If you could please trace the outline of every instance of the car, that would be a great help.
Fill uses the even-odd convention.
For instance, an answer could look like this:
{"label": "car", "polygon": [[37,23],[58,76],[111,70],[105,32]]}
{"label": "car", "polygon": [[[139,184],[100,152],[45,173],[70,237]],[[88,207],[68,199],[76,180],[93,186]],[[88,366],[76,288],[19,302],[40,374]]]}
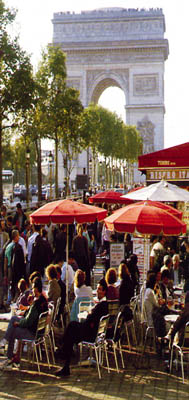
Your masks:
{"label": "car", "polygon": [[122,188],[115,188],[114,191],[122,194],[123,195],[127,193],[128,191],[126,189]]}
{"label": "car", "polygon": [[[27,199],[27,190],[25,189],[21,189],[20,196],[19,195],[20,201],[26,201]],[[32,199],[32,196],[30,192],[29,193],[29,201],[33,200]]]}

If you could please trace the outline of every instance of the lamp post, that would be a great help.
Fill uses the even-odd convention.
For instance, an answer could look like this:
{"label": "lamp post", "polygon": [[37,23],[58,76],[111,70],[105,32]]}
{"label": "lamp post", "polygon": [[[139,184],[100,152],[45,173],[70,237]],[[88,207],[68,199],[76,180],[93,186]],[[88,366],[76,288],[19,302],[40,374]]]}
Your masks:
{"label": "lamp post", "polygon": [[100,190],[102,187],[102,161],[100,161],[99,164],[99,178]]}
{"label": "lamp post", "polygon": [[115,167],[113,163],[112,168],[112,186],[114,189],[115,183]]}
{"label": "lamp post", "polygon": [[89,161],[89,183],[90,189],[92,192],[92,182],[93,184],[92,179],[92,159],[90,156]]}
{"label": "lamp post", "polygon": [[27,208],[29,208],[29,172],[30,156],[30,150],[28,147],[26,150],[26,198]]}
{"label": "lamp post", "polygon": [[53,155],[51,151],[49,153],[49,176],[50,190],[49,197],[51,201],[52,199],[52,169]]}

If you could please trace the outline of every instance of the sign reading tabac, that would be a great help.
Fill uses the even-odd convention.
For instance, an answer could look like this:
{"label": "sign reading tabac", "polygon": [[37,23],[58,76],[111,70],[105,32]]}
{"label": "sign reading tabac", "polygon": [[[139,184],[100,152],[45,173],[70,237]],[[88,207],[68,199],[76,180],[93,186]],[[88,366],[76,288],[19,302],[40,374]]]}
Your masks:
{"label": "sign reading tabac", "polygon": [[159,170],[155,169],[157,170],[147,170],[147,180],[150,181],[155,181],[163,179],[170,181],[179,181],[177,180],[184,181],[189,181],[189,169],[179,169]]}

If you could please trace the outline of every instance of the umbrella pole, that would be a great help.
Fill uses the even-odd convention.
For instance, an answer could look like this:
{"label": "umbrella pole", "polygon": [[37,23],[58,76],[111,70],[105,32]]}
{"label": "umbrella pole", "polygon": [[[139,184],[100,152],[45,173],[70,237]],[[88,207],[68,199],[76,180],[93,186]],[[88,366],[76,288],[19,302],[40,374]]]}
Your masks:
{"label": "umbrella pole", "polygon": [[150,236],[149,235],[145,235],[144,238],[144,261],[143,276],[143,280],[142,297],[142,320],[144,320],[144,293],[145,295],[144,287],[145,279],[146,281],[147,272],[149,269],[149,263],[150,251],[149,240]]}
{"label": "umbrella pole", "polygon": [[69,226],[67,223],[67,227],[66,234],[67,232],[66,248],[66,306],[68,314],[70,312],[69,307],[69,295],[68,278],[68,263],[69,247]]}

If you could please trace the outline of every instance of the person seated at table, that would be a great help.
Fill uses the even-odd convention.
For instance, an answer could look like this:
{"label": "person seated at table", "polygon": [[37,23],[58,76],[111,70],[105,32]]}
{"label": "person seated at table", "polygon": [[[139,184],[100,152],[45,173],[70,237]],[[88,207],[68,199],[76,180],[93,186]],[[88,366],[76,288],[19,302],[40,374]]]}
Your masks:
{"label": "person seated at table", "polygon": [[172,296],[173,291],[171,289],[169,285],[170,279],[170,273],[168,269],[164,269],[162,273],[161,274],[161,280],[159,284],[161,296],[165,301],[166,303],[168,297]]}
{"label": "person seated at table", "polygon": [[61,290],[60,286],[57,281],[57,274],[56,267],[52,264],[50,264],[46,269],[45,273],[48,280],[48,290],[47,294],[48,302],[53,301],[55,305],[58,299],[61,295]]}
{"label": "person seated at table", "polygon": [[130,300],[134,295],[134,286],[126,263],[122,262],[119,266],[118,271],[118,279],[120,280],[119,291],[119,300],[120,306],[123,305],[127,304],[127,306],[130,302]]}
{"label": "person seated at table", "polygon": [[64,367],[60,369],[56,372],[56,376],[62,377],[70,375],[70,363],[73,350],[73,345],[78,343],[84,340],[92,342],[95,340],[97,333],[99,322],[102,316],[108,315],[108,305],[106,299],[107,285],[104,279],[101,279],[98,284],[97,289],[97,296],[99,301],[92,310],[85,320],[81,322],[74,321],[70,322],[64,334],[63,339],[62,357],[65,361]]}
{"label": "person seated at table", "polygon": [[146,283],[146,289],[144,295],[144,308],[147,320],[148,325],[153,327],[153,319],[152,314],[155,308],[157,307],[165,301],[163,300],[158,298],[155,293],[156,281],[156,275],[155,273],[151,273],[148,277],[148,279]]}
{"label": "person seated at table", "polygon": [[117,272],[115,268],[109,268],[106,273],[105,278],[108,287],[107,290],[107,295],[106,293],[107,300],[119,300],[119,288],[115,286],[116,280],[117,282]]}
{"label": "person seated at table", "polygon": [[32,288],[34,297],[34,301],[29,309],[26,313],[24,317],[13,316],[10,321],[4,337],[0,343],[0,352],[4,354],[5,346],[8,342],[7,359],[0,364],[0,369],[5,370],[11,369],[14,367],[18,367],[20,362],[19,358],[20,350],[20,346],[18,346],[16,354],[13,353],[15,340],[16,339],[19,341],[25,339],[33,340],[35,337],[38,321],[40,314],[48,310],[48,306],[46,298],[42,295],[42,282],[40,278],[35,278],[32,284]]}
{"label": "person seated at table", "polygon": [[78,321],[79,305],[81,301],[87,301],[89,302],[93,300],[93,294],[92,289],[90,286],[86,286],[85,283],[86,276],[84,271],[78,269],[75,274],[74,281],[74,289],[75,299],[72,306],[71,310],[70,319],[72,321]]}
{"label": "person seated at table", "polygon": [[[170,342],[170,348],[172,345],[173,341],[180,346],[182,346],[183,341],[184,337],[184,332],[186,323],[189,322],[189,291],[186,292],[185,301],[185,305],[183,309],[180,313],[180,314],[174,323],[171,327],[168,333],[165,338],[169,340]],[[188,345],[189,347],[189,342]]]}
{"label": "person seated at table", "polygon": [[93,298],[93,294],[91,286],[86,286],[85,281],[86,283],[86,275],[84,271],[80,269],[78,269],[75,274],[74,279],[74,293],[76,298],[79,297],[87,296],[90,297],[91,301]]}
{"label": "person seated at table", "polygon": [[29,290],[29,285],[27,281],[26,280],[22,278],[18,283],[18,288],[19,292],[20,292],[16,302],[16,307],[22,309],[29,306],[28,298],[31,293],[32,293],[30,289]]}

